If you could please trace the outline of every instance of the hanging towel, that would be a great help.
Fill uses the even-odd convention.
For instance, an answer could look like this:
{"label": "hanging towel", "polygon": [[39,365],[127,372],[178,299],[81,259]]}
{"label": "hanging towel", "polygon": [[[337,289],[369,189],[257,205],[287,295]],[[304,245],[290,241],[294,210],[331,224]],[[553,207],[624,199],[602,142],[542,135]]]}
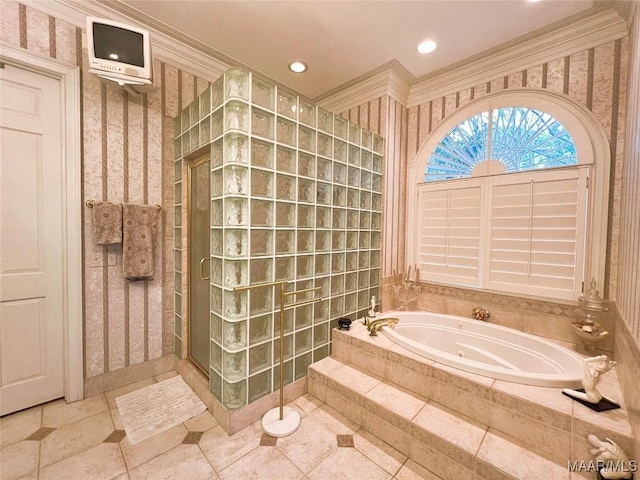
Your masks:
{"label": "hanging towel", "polygon": [[153,279],[154,273],[154,242],[157,230],[158,218],[158,209],[149,205],[131,204],[124,204],[123,209],[123,267],[124,277],[129,280],[142,280]]}
{"label": "hanging towel", "polygon": [[94,242],[98,245],[122,244],[122,205],[108,202],[95,202],[93,209],[93,230]]}

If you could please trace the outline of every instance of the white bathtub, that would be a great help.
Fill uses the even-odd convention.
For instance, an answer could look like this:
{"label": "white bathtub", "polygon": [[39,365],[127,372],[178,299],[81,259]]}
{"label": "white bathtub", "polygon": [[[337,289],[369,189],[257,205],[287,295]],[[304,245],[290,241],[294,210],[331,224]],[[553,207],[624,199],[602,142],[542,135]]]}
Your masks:
{"label": "white bathtub", "polygon": [[554,387],[580,387],[583,373],[581,356],[557,344],[539,337],[509,328],[489,323],[455,316],[422,312],[412,312],[392,311],[379,315],[376,320],[388,317],[394,317],[400,320],[394,329],[387,327],[382,328],[383,333],[394,342],[415,353],[437,362],[462,370],[496,379],[531,385]]}

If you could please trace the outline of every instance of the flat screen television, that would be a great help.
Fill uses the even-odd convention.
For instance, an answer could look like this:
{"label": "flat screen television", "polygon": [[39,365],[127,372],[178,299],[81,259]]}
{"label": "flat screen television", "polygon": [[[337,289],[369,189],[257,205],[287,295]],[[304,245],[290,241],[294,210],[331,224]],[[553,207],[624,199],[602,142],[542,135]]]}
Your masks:
{"label": "flat screen television", "polygon": [[118,83],[134,83],[147,84],[152,82],[153,76],[150,36],[149,32],[143,29],[109,20],[92,17],[87,17],[87,43],[88,49],[89,71],[102,77],[111,79],[115,81],[122,80]]}

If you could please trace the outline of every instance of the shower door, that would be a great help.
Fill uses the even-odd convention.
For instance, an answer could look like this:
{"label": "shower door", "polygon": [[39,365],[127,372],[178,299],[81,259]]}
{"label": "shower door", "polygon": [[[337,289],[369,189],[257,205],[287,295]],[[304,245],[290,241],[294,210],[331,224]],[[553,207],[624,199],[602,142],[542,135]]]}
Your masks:
{"label": "shower door", "polygon": [[211,202],[210,187],[210,161],[208,157],[195,161],[189,168],[189,202],[188,206],[189,244],[189,312],[188,339],[188,358],[207,378],[209,369],[210,329],[209,312],[210,232],[210,206]]}

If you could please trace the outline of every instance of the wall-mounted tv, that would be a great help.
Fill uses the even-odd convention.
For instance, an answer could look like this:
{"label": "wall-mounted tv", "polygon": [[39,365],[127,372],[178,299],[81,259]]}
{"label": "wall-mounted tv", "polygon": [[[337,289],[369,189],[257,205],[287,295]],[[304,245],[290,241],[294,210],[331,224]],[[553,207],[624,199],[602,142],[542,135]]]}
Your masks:
{"label": "wall-mounted tv", "polygon": [[153,76],[150,36],[149,32],[143,29],[109,20],[92,17],[87,17],[87,41],[90,72],[115,81],[122,80],[118,83],[136,83],[147,84],[152,82]]}

